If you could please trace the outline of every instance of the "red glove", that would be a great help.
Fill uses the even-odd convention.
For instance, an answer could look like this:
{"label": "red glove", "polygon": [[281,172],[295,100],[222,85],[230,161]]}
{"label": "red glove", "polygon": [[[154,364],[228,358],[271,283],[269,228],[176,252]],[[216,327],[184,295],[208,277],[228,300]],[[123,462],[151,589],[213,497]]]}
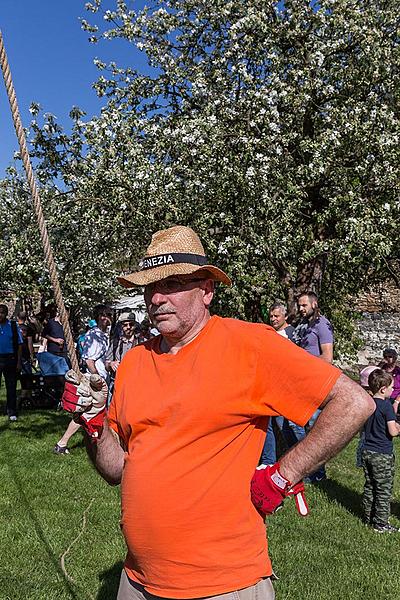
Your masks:
{"label": "red glove", "polygon": [[[83,408],[82,402],[82,398],[77,392],[77,385],[68,381],[65,382],[64,390],[61,401],[62,408],[66,411],[71,413],[75,413],[81,406],[81,411]],[[90,407],[92,403],[91,398],[87,398],[87,406]]]}
{"label": "red glove", "polygon": [[300,481],[291,488],[288,492],[288,496],[294,495],[296,504],[297,512],[298,510],[299,515],[303,516],[307,516],[309,512],[309,508],[305,496],[305,490],[303,481]]}
{"label": "red glove", "polygon": [[304,495],[304,484],[300,482],[293,486],[290,481],[284,478],[279,471],[279,462],[272,465],[258,467],[255,472],[251,481],[251,498],[253,503],[259,512],[264,517],[268,514],[272,514],[281,507],[285,498],[290,495],[295,495],[298,512],[304,517],[308,512],[308,507]]}
{"label": "red glove", "polygon": [[90,437],[96,440],[100,437],[103,430],[104,420],[106,413],[106,409],[104,408],[93,417],[88,419],[86,413],[75,414],[73,418],[75,422],[80,424]]}
{"label": "red glove", "polygon": [[108,389],[104,380],[98,375],[83,374],[78,374],[71,370],[65,374],[66,379],[64,391],[62,398],[62,406],[64,410],[74,413],[73,419],[82,426],[91,438],[95,440],[99,438],[103,429],[104,418],[106,414],[106,404]]}

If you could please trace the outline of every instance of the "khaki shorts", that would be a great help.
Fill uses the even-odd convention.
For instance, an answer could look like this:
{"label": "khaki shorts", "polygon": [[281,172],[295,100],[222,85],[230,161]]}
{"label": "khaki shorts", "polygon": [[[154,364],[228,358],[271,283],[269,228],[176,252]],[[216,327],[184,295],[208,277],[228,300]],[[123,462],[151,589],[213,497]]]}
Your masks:
{"label": "khaki shorts", "polygon": [[[266,578],[249,587],[214,596],[210,596],[205,599],[196,599],[199,600],[274,600],[275,595],[270,578]],[[120,583],[118,593],[117,600],[172,600],[156,596],[146,591],[143,586],[134,582],[128,578],[123,568],[121,575]]]}

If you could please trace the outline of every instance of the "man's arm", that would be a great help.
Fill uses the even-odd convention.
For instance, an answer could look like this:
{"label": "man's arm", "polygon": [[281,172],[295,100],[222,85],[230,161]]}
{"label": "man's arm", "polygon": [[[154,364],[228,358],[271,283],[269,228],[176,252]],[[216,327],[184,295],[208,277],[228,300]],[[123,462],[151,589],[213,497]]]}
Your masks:
{"label": "man's arm", "polygon": [[[398,436],[400,433],[400,424],[397,423],[396,420],[392,420],[387,422],[388,431],[391,436],[394,437]],[[395,415],[397,417],[397,413],[399,404],[399,399],[398,401],[397,397],[393,403],[393,408]]]}
{"label": "man's arm", "polygon": [[281,475],[294,484],[307,475],[315,471],[319,465],[324,463],[337,454],[351,440],[375,409],[375,404],[373,400],[361,387],[346,376],[342,374],[336,382],[333,388],[321,406],[322,412],[307,436],[282,457],[279,468]]}
{"label": "man's arm", "polygon": [[106,361],[105,366],[106,370],[110,372],[115,374],[120,363],[120,361],[116,360],[114,361]]}
{"label": "man's arm", "polygon": [[17,371],[21,371],[22,350],[22,344],[20,344],[18,345],[17,358]]}
{"label": "man's arm", "polygon": [[92,359],[85,359],[86,365],[88,369],[88,371],[92,374],[99,374],[96,368],[95,363],[96,361]]}
{"label": "man's arm", "polygon": [[399,435],[400,433],[400,425],[395,421],[388,421],[387,424],[389,434],[393,437],[395,437]]}
{"label": "man's arm", "polygon": [[110,428],[106,418],[102,434],[95,443],[85,434],[86,448],[89,456],[99,474],[111,485],[118,485],[121,481],[124,464],[124,451],[121,447],[118,436],[115,431]]}
{"label": "man's arm", "polygon": [[333,359],[333,344],[331,343],[325,343],[320,345],[321,351],[320,359],[321,358],[332,365]]}
{"label": "man's arm", "polygon": [[31,360],[33,361],[35,357],[34,351],[33,340],[32,336],[28,336],[27,339],[27,343],[30,356]]}

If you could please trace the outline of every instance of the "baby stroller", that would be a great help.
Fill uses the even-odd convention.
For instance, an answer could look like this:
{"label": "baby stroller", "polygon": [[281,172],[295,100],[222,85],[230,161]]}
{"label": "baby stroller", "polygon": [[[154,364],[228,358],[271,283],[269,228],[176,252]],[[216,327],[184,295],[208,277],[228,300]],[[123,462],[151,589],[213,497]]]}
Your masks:
{"label": "baby stroller", "polygon": [[31,409],[46,408],[56,408],[60,402],[64,387],[65,380],[64,375],[70,368],[64,357],[58,356],[48,352],[42,352],[37,355],[39,368],[36,372],[28,373],[21,373],[20,379],[21,384],[20,407]]}

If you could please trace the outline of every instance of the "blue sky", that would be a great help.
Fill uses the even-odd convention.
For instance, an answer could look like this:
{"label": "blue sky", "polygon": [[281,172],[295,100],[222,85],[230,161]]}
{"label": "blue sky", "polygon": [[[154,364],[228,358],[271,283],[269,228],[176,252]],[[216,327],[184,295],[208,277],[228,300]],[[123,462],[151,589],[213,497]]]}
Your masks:
{"label": "blue sky", "polygon": [[[88,34],[81,30],[79,17],[86,18],[90,23],[95,17],[84,9],[85,0],[1,0],[0,25],[24,127],[29,124],[31,117],[28,109],[32,101],[38,102],[45,112],[50,112],[56,115],[60,124],[69,128],[69,110],[75,105],[86,111],[88,117],[98,113],[103,101],[97,97],[91,85],[100,73],[93,64],[93,59],[97,57],[105,61],[114,60],[122,65],[128,64],[140,70],[145,69],[145,57],[131,45],[121,40],[105,41],[95,45],[88,43]],[[0,94],[0,178],[4,177],[6,167],[13,162],[13,153],[18,148],[3,80],[1,77]],[[103,0],[104,9],[111,9],[115,6],[113,0]],[[131,1],[134,8],[144,4],[143,0]]]}

